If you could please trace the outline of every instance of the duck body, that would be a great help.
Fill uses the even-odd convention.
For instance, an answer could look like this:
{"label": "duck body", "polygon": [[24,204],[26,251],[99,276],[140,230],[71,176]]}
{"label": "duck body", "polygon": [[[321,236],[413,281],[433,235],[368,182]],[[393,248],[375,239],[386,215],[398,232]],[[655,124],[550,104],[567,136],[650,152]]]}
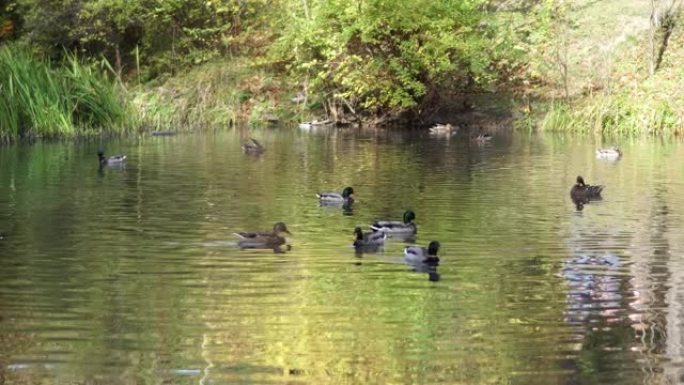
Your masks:
{"label": "duck body", "polygon": [[274,225],[272,230],[252,231],[246,231],[236,232],[233,234],[242,239],[254,239],[261,238],[262,242],[264,240],[263,238],[275,237],[279,236],[284,233],[291,235],[284,222],[278,222],[274,224]]}
{"label": "duck body", "polygon": [[378,231],[366,232],[364,233],[360,227],[356,227],[354,231],[356,238],[353,244],[355,248],[378,247],[383,246],[387,235],[383,232]]}
{"label": "duck body", "polygon": [[437,241],[431,241],[427,248],[415,245],[405,247],[404,250],[405,261],[410,264],[429,264],[434,265],[438,264],[440,259],[437,255],[441,244]]}
{"label": "duck body", "polygon": [[573,201],[583,203],[589,202],[591,200],[598,200],[602,199],[601,193],[605,186],[599,185],[589,185],[585,183],[583,177],[578,176],[575,185],[571,188],[570,195]]}
{"label": "duck body", "polygon": [[242,249],[271,249],[275,250],[280,248],[281,246],[285,244],[286,240],[284,237],[277,235],[257,235],[259,236],[249,237],[243,238],[238,241],[238,247]]}
{"label": "duck body", "polygon": [[596,152],[596,157],[600,159],[616,159],[621,158],[622,154],[621,150],[617,147],[613,146],[614,147],[597,149]]}
{"label": "duck body", "polygon": [[321,203],[326,204],[340,204],[349,203],[353,202],[353,197],[354,191],[352,187],[346,187],[341,193],[331,192],[322,192],[315,194]]}
{"label": "duck body", "polygon": [[[233,233],[241,239],[236,243],[240,249],[272,249],[274,252],[279,253],[284,252],[282,246],[286,244],[286,238],[281,234],[291,234],[283,222],[278,222],[274,224],[273,230],[267,231],[245,231]],[[287,245],[286,249],[289,250],[291,246]]]}
{"label": "duck body", "polygon": [[97,154],[98,154],[98,160],[100,165],[103,166],[107,166],[120,165],[124,163],[126,159],[126,155],[115,155],[107,157],[102,150],[99,150]]}
{"label": "duck body", "polygon": [[242,144],[241,148],[242,148],[243,152],[250,154],[260,154],[264,152],[265,148],[260,142],[253,138],[249,138],[251,139],[246,143]]}
{"label": "duck body", "polygon": [[429,129],[430,133],[433,134],[449,134],[457,132],[459,128],[460,127],[452,125],[448,123],[446,124],[437,124]]}
{"label": "duck body", "polygon": [[370,227],[373,231],[382,231],[390,237],[394,236],[397,237],[407,237],[415,235],[417,232],[417,228],[414,222],[415,218],[415,213],[411,210],[407,210],[403,216],[403,221],[380,220],[373,223]]}

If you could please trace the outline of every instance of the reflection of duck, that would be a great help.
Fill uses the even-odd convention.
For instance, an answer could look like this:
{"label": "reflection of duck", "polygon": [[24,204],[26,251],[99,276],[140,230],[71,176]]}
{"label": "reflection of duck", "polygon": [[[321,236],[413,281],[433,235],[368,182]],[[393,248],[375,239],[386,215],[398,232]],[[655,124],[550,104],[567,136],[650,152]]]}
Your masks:
{"label": "reflection of duck", "polygon": [[589,185],[585,183],[583,177],[578,176],[576,180],[576,184],[572,187],[570,193],[572,200],[576,203],[586,203],[592,200],[601,200],[601,193],[604,187],[605,186],[599,185]]}
{"label": "reflection of duck", "polygon": [[265,150],[264,146],[254,138],[250,138],[250,141],[249,141],[241,146],[243,151],[246,153],[251,154],[260,154],[264,152]]}
{"label": "reflection of duck", "polygon": [[342,193],[330,192],[321,192],[316,194],[316,195],[322,204],[328,203],[333,204],[353,203],[353,197],[354,191],[352,187],[345,187]]}
{"label": "reflection of duck", "polygon": [[371,229],[375,231],[381,231],[385,233],[389,236],[395,236],[404,237],[416,234],[417,228],[414,222],[415,218],[415,213],[411,210],[406,210],[403,215],[403,221],[395,221],[383,220],[377,221],[370,226]]}
{"label": "reflection of duck", "polygon": [[98,153],[98,158],[100,166],[107,166],[120,165],[124,163],[127,156],[123,155],[115,155],[107,157],[105,155],[103,150],[98,150],[97,155]]}
{"label": "reflection of duck", "polygon": [[284,222],[278,222],[274,224],[272,231],[246,231],[233,233],[240,238],[245,239],[264,237],[270,237],[279,236],[284,233],[291,235]]}
{"label": "reflection of duck", "polygon": [[405,247],[404,252],[406,262],[413,265],[418,264],[428,264],[437,265],[439,262],[439,258],[437,255],[441,244],[437,241],[431,241],[427,248],[422,247],[414,245]]}
{"label": "reflection of duck", "polygon": [[597,149],[596,152],[596,157],[602,159],[616,159],[621,158],[622,154],[619,148],[615,146],[612,146],[614,147]]}
{"label": "reflection of duck", "polygon": [[386,233],[379,231],[368,232],[364,233],[360,227],[356,227],[354,231],[356,238],[353,244],[356,249],[377,248],[383,245],[386,238]]}

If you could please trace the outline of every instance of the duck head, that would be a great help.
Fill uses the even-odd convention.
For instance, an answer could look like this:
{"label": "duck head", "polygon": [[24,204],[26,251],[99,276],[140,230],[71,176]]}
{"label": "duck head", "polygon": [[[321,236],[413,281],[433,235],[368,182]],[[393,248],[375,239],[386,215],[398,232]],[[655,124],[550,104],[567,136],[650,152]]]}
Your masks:
{"label": "duck head", "polygon": [[354,229],[354,233],[356,237],[356,240],[363,240],[363,232],[361,228],[362,227],[357,227]]}
{"label": "duck head", "polygon": [[105,159],[104,152],[102,149],[100,149],[97,152],[98,158],[101,162],[102,161]]}
{"label": "duck head", "polygon": [[576,183],[579,185],[584,186],[586,185],[584,180],[582,176],[577,176]]}
{"label": "duck head", "polygon": [[436,257],[440,247],[441,246],[439,242],[437,241],[431,241],[428,246],[428,256],[432,257]]}
{"label": "duck head", "polygon": [[406,224],[413,222],[415,219],[415,213],[411,210],[406,210],[403,216],[403,222]]}
{"label": "duck head", "polygon": [[342,197],[344,198],[348,198],[355,193],[352,187],[346,187],[342,192]]}
{"label": "duck head", "polygon": [[290,232],[287,228],[284,222],[278,222],[274,224],[273,231],[274,234],[279,234],[284,233],[292,235],[291,234]]}

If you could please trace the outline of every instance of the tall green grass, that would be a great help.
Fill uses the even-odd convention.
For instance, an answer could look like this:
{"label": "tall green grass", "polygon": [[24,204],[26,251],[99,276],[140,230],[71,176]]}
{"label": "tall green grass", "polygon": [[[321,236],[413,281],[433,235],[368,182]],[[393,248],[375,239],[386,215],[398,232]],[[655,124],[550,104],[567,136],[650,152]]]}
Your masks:
{"label": "tall green grass", "polygon": [[125,100],[121,85],[107,76],[107,68],[82,63],[74,55],[69,55],[61,65],[53,66],[45,59],[37,58],[18,46],[6,45],[0,48],[0,139],[7,140],[22,138],[42,137],[46,138],[67,137],[94,134],[112,134],[121,133],[132,128],[137,123],[137,115]]}
{"label": "tall green grass", "polygon": [[590,96],[579,103],[565,102],[553,102],[546,107],[546,111],[541,123],[542,129],[553,131],[569,131],[581,133],[594,133],[628,135],[679,135],[684,133],[684,111],[678,103],[662,98],[656,98],[649,94],[644,95],[622,94],[621,93]]}

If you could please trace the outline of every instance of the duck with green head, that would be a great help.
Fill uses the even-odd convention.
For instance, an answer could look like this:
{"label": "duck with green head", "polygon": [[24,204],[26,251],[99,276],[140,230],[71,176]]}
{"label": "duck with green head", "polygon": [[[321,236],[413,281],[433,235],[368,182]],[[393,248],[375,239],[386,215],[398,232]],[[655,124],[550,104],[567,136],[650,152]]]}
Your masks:
{"label": "duck with green head", "polygon": [[431,241],[427,248],[421,247],[416,245],[408,246],[404,248],[405,261],[410,264],[430,264],[434,265],[438,264],[440,259],[437,254],[441,244],[437,241]]}
{"label": "duck with green head", "polygon": [[320,192],[316,194],[321,204],[338,204],[353,203],[354,199],[353,198],[354,191],[352,187],[345,187],[341,194],[336,192]]}
{"label": "duck with green head", "polygon": [[115,166],[122,165],[126,159],[126,155],[115,155],[107,157],[101,148],[97,153],[100,166]]}
{"label": "duck with green head", "polygon": [[390,237],[411,237],[417,233],[417,228],[414,222],[416,217],[414,212],[411,210],[406,210],[403,215],[403,221],[379,220],[374,223],[369,227],[374,231],[382,231]]}

